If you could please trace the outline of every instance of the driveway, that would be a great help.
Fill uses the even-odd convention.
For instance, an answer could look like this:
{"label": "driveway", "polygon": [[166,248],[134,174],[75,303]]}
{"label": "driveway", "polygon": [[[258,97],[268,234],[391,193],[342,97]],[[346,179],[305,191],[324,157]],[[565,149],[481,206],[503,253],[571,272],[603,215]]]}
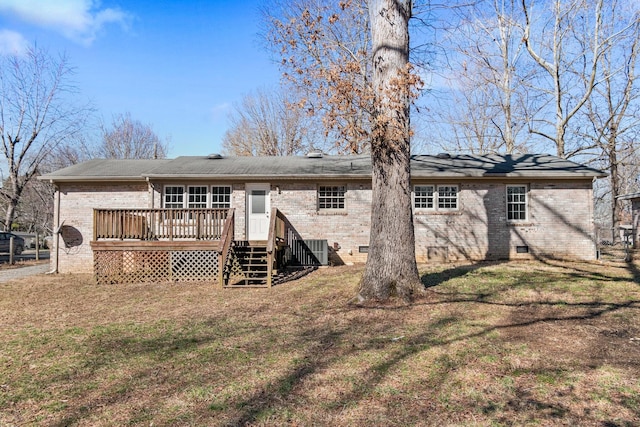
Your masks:
{"label": "driveway", "polygon": [[24,267],[13,268],[4,270],[0,270],[0,283],[22,278],[45,273],[50,271],[50,267],[49,263],[39,264],[39,265]]}
{"label": "driveway", "polygon": [[[33,266],[27,266],[4,269],[0,270],[0,283],[29,276],[46,273],[46,272],[50,271],[50,263],[46,262]],[[35,260],[36,256],[35,250],[26,250],[20,255],[15,255],[13,260],[17,263],[24,261],[30,261]],[[49,259],[49,250],[41,250],[39,256],[40,261]],[[3,252],[0,256],[0,264],[4,264],[9,262],[9,254]]]}

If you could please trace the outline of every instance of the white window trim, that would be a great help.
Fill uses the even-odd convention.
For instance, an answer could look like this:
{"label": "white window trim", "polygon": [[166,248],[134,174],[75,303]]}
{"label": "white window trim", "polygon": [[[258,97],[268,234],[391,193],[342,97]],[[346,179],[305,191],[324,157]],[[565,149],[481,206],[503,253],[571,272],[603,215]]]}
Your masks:
{"label": "white window trim", "polygon": [[[529,186],[525,184],[511,184],[505,186],[505,216],[510,224],[511,223],[527,222],[529,219]],[[524,188],[524,205],[525,219],[509,219],[509,198],[508,194],[509,192],[509,188]],[[520,202],[517,203],[520,204]]]}
{"label": "white window trim", "polygon": [[[343,213],[347,211],[347,194],[348,188],[346,184],[322,184],[317,186],[316,208],[318,212],[328,213],[333,212],[339,213]],[[327,187],[331,188],[336,187],[343,187],[342,201],[343,200],[343,208],[320,208],[320,188]]]}
{"label": "white window trim", "polygon": [[210,208],[213,204],[212,188],[229,188],[229,198],[228,207],[224,208],[216,208],[219,209],[227,209],[232,207],[233,193],[233,186],[225,184],[191,184],[187,185],[179,184],[167,184],[163,186],[162,195],[162,208],[166,208],[167,200],[166,195],[167,197],[166,188],[180,188],[182,196],[182,206],[175,209],[182,209],[189,208],[189,188],[206,187],[206,193],[205,197],[206,203],[206,208]]}
{"label": "white window trim", "polygon": [[[456,212],[460,210],[460,189],[458,184],[413,184],[412,199],[412,204],[413,210],[420,212]],[[433,202],[432,207],[416,207],[416,187],[431,187],[433,190]],[[448,187],[456,189],[455,200],[456,208],[443,208],[439,207],[440,195],[440,187]]]}
{"label": "white window trim", "polygon": [[[190,189],[195,188],[200,188],[204,187],[206,189],[204,194],[205,198],[205,208],[207,208],[211,205],[209,201],[211,192],[210,188],[212,188],[208,185],[188,185],[186,189],[185,198],[185,202],[186,208],[187,208],[191,209],[190,204],[191,203],[189,199],[190,194]],[[195,209],[197,208],[192,208]]]}
{"label": "white window trim", "polygon": [[212,190],[214,187],[219,188],[228,188],[229,190],[229,203],[228,207],[224,208],[215,208],[218,209],[228,209],[232,207],[233,191],[233,187],[230,185],[219,185],[213,184],[209,186],[208,193],[208,202],[207,206],[210,207],[214,206],[213,205],[213,194]]}
{"label": "white window trim", "polygon": [[[184,208],[185,204],[185,199],[186,195],[185,190],[185,186],[183,185],[176,185],[168,184],[163,186],[162,207],[163,208],[167,208],[167,188],[181,188],[182,190],[182,207],[180,208]],[[171,209],[181,209],[179,208],[174,207],[172,208],[168,208]]]}
{"label": "white window trim", "polygon": [[[412,205],[415,210],[423,210],[434,211],[436,206],[437,194],[436,186],[432,184],[419,184],[413,186],[413,201]],[[416,207],[416,187],[430,187],[432,191],[431,201],[432,205],[431,207]]]}
{"label": "white window trim", "polygon": [[[436,193],[436,197],[435,206],[436,210],[441,211],[447,212],[458,211],[459,209],[459,186],[456,184],[442,184],[437,186]],[[449,208],[440,208],[440,189],[444,187],[455,188],[455,207]]]}

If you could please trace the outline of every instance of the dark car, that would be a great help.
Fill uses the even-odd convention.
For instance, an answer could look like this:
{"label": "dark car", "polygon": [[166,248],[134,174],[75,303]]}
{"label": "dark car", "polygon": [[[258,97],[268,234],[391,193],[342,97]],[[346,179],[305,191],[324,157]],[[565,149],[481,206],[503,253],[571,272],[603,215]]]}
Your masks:
{"label": "dark car", "polygon": [[12,236],[14,239],[14,254],[19,255],[24,251],[25,247],[25,240],[21,237],[9,232],[0,232],[0,252],[8,253],[10,250],[10,240]]}

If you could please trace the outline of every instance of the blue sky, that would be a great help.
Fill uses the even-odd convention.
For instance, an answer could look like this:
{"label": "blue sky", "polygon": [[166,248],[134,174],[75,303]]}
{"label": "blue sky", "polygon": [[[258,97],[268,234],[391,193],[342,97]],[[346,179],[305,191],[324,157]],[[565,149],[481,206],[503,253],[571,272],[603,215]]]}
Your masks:
{"label": "blue sky", "polygon": [[161,139],[170,139],[169,157],[184,155],[203,155],[221,151],[221,141],[226,129],[228,112],[246,94],[259,88],[272,87],[278,83],[279,71],[261,46],[257,35],[260,18],[259,8],[260,0],[187,0],[183,1],[105,0],[0,0],[0,53],[18,51],[35,42],[53,54],[66,53],[70,62],[76,69],[75,80],[81,96],[90,100],[97,109],[98,116],[108,123],[115,114],[130,112],[132,117],[152,126]]}

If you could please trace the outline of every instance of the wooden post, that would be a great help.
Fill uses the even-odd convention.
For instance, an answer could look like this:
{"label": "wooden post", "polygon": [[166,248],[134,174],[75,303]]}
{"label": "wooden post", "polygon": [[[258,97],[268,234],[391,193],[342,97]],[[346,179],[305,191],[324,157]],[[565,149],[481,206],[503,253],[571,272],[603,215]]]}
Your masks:
{"label": "wooden post", "polygon": [[10,253],[9,262],[11,265],[15,264],[14,255],[14,238],[13,235],[10,239],[9,251]]}
{"label": "wooden post", "polygon": [[174,211],[175,210],[171,209],[168,211],[169,223],[169,240],[173,240],[173,236],[174,232],[173,233],[174,221]]}
{"label": "wooden post", "polygon": [[98,240],[98,211],[99,210],[95,209],[93,211],[93,240],[96,241]]}
{"label": "wooden post", "polygon": [[122,240],[124,239],[123,234],[124,236],[125,222],[125,214],[123,211],[119,210],[118,212],[119,214],[119,228],[120,226],[119,232],[120,240]]}

